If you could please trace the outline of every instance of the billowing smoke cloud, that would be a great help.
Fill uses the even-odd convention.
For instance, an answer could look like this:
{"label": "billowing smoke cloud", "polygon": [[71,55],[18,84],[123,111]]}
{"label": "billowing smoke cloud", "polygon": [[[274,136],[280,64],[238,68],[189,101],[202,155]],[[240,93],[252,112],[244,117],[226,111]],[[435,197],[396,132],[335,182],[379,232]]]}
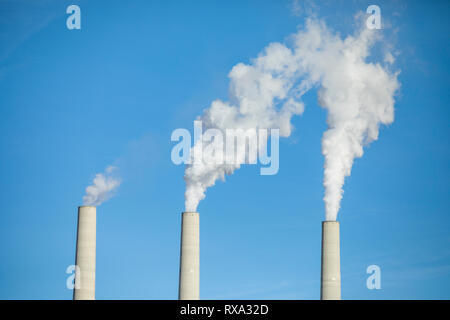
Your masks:
{"label": "billowing smoke cloud", "polygon": [[[326,220],[335,220],[339,209],[344,179],[350,174],[354,158],[362,156],[364,145],[378,138],[379,124],[390,124],[393,120],[394,95],[399,86],[396,73],[391,73],[387,66],[367,62],[370,48],[380,38],[378,30],[361,29],[356,34],[343,39],[338,35],[329,30],[323,22],[313,19],[308,19],[305,28],[289,38],[293,40],[291,47],[278,43],[272,43],[255,59],[249,65],[240,63],[233,67],[229,75],[230,81],[230,102],[215,100],[200,118],[203,122],[206,128],[216,128],[223,131],[228,128],[279,128],[281,136],[288,137],[292,132],[291,116],[303,113],[303,105],[299,100],[304,93],[314,87],[319,87],[319,104],[328,110],[328,129],[324,134],[322,142],[325,159],[325,170],[324,175]],[[186,187],[185,198],[186,211],[195,211],[200,200],[204,199],[206,189],[214,184],[217,179],[224,179],[225,174],[231,174],[243,163],[225,164],[204,163],[200,161],[186,167],[185,174]],[[190,152],[195,158],[200,148],[205,149],[212,141],[203,138],[198,140]],[[392,61],[392,54],[386,51],[385,61]],[[268,141],[259,141],[259,147],[265,146]]]}
{"label": "billowing smoke cloud", "polygon": [[[216,99],[211,105],[209,109],[205,110],[201,118],[205,129],[213,128],[223,131],[227,129],[279,129],[280,136],[286,137],[291,134],[292,127],[290,120],[293,115],[302,113],[304,109],[303,104],[294,100],[297,93],[292,90],[295,70],[291,68],[293,56],[291,50],[278,43],[272,43],[249,65],[241,63],[234,66],[229,74],[230,82],[230,102],[224,102]],[[244,163],[245,154],[237,154],[236,159],[233,164],[225,163],[205,163],[195,158],[201,147],[204,151],[214,142],[203,137],[196,142],[191,151],[195,164],[187,166],[184,177],[186,182],[185,203],[186,211],[196,211],[199,201],[203,199],[207,188],[214,185],[217,179],[224,180],[225,174],[231,174]],[[267,143],[267,137],[263,138],[259,137],[258,148],[265,148]],[[236,146],[237,152],[246,153],[244,139],[244,146]]]}
{"label": "billowing smoke cloud", "polygon": [[98,173],[93,180],[93,184],[86,188],[86,194],[83,198],[83,204],[89,206],[98,206],[113,196],[115,191],[121,182],[119,178],[113,175],[117,168],[113,166],[109,166],[105,169],[105,173]]}
{"label": "billowing smoke cloud", "polygon": [[[296,37],[297,51],[303,68],[307,73],[307,78],[301,83],[304,88],[318,83],[320,87],[318,94],[320,105],[328,111],[327,123],[329,128],[324,134],[322,140],[322,152],[325,158],[324,169],[324,176],[326,220],[336,220],[342,198],[344,181],[345,177],[350,175],[354,159],[363,156],[363,147],[378,138],[380,124],[391,124],[394,119],[394,95],[400,86],[397,80],[398,73],[390,73],[388,64],[384,66],[378,63],[368,63],[366,60],[374,43],[381,38],[377,30],[362,29],[355,35],[342,39],[337,35],[331,33],[324,24],[310,20],[305,31],[299,32]],[[386,50],[385,63],[393,62],[393,55]]]}

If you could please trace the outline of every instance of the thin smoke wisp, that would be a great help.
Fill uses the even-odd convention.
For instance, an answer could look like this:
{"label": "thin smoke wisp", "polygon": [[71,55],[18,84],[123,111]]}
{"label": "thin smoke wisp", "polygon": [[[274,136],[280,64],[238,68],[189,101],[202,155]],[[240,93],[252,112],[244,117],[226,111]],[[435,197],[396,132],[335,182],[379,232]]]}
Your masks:
{"label": "thin smoke wisp", "polygon": [[83,199],[83,204],[87,206],[98,206],[104,202],[112,197],[114,193],[121,183],[121,180],[114,174],[117,168],[113,166],[108,166],[104,173],[100,173],[96,174],[91,185],[86,188],[86,193]]}

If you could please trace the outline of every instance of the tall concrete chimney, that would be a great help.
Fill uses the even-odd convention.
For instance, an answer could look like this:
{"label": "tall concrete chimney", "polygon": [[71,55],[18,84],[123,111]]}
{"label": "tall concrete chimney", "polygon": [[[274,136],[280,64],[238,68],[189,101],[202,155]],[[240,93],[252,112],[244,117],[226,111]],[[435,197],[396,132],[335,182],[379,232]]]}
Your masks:
{"label": "tall concrete chimney", "polygon": [[322,224],[322,252],[321,275],[321,300],[341,300],[341,288],[340,265],[340,251],[339,228],[339,222],[335,221],[324,221]]}
{"label": "tall concrete chimney", "polygon": [[77,233],[76,256],[75,288],[73,298],[75,300],[95,300],[95,280],[96,258],[96,207],[92,206],[80,206],[78,209],[78,228]]}
{"label": "tall concrete chimney", "polygon": [[184,212],[182,215],[182,220],[180,254],[180,265],[179,288],[179,300],[199,300],[199,214],[196,212]]}

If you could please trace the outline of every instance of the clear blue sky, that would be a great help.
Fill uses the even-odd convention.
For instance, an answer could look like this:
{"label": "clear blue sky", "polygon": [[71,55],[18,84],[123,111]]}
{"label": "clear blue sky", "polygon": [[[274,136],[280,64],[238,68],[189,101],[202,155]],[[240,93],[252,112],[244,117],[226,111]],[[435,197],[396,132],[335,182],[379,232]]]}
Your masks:
{"label": "clear blue sky", "polygon": [[[282,41],[304,23],[305,14],[293,14],[291,1],[51,1],[0,1],[0,259],[0,299],[72,299],[72,292],[66,288],[66,267],[74,263],[77,213],[85,189],[95,175],[111,163],[119,166],[123,181],[116,196],[98,208],[97,257],[97,299],[177,299],[178,284],[180,222],[184,204],[183,167],[172,164],[170,135],[175,128],[192,128],[195,117],[216,98],[228,99],[228,72],[237,62],[247,62],[272,41]],[[396,101],[396,122],[380,131],[380,139],[368,147],[363,158],[356,160],[351,177],[347,179],[339,219],[341,223],[342,295],[344,299],[450,299],[449,115],[449,1],[376,1],[381,8],[385,36],[393,38],[400,53],[395,65],[400,71],[401,92]],[[210,189],[198,208],[201,216],[201,298],[206,299],[319,299],[321,222],[324,218],[321,141],[326,115],[313,92],[305,98],[306,112],[293,120],[296,130],[291,138],[280,141],[280,172],[274,176],[260,176],[258,166],[247,166]],[[317,15],[345,36],[354,29],[354,15],[374,1],[341,1],[318,2]],[[82,30],[66,29],[66,6],[79,3],[82,13]],[[381,266],[381,290],[366,289],[366,268],[373,264]]]}

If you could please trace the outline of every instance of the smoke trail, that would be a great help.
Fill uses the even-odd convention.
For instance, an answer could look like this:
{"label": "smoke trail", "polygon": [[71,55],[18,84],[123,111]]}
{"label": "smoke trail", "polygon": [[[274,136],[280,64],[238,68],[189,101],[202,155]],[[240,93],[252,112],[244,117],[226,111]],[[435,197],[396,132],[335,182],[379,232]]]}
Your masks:
{"label": "smoke trail", "polygon": [[[290,136],[292,128],[290,120],[293,115],[303,113],[303,104],[294,100],[296,94],[293,90],[293,71],[290,67],[293,56],[291,50],[278,43],[274,43],[268,46],[250,65],[240,63],[234,66],[229,74],[230,82],[230,102],[224,102],[216,99],[200,118],[204,125],[204,129],[215,128],[222,132],[228,129],[269,129],[276,128],[280,130],[279,134],[283,137]],[[191,148],[194,164],[186,167],[184,179],[186,183],[185,200],[186,211],[196,211],[199,201],[203,199],[207,188],[214,185],[217,179],[224,180],[225,174],[231,174],[239,168],[245,158],[245,154],[237,154],[236,159],[233,164],[221,163],[205,163],[197,159],[200,149],[206,150],[213,142],[203,137]],[[258,149],[265,148],[268,139],[259,138]],[[235,148],[241,153],[245,153],[245,145]]]}
{"label": "smoke trail", "polygon": [[[332,34],[323,23],[309,20],[305,31],[299,33],[295,39],[298,46],[297,53],[301,58],[303,67],[308,74],[307,79],[303,80],[303,86],[308,87],[315,83],[320,84],[318,95],[320,105],[328,111],[327,123],[329,128],[324,134],[322,140],[322,152],[325,158],[324,169],[324,176],[326,220],[336,220],[342,198],[344,181],[345,177],[350,175],[354,159],[363,156],[363,147],[378,138],[380,124],[391,124],[394,119],[394,95],[400,86],[397,80],[398,73],[390,73],[388,65],[382,65],[378,63],[368,63],[369,52],[375,42],[381,39],[376,30],[362,29],[352,36],[342,39],[337,35]],[[387,51],[384,61],[393,63],[393,55]]]}
{"label": "smoke trail", "polygon": [[91,206],[98,206],[104,202],[112,197],[115,190],[121,183],[120,179],[114,176],[114,172],[117,168],[113,166],[109,166],[105,169],[105,173],[98,173],[93,180],[93,185],[88,186],[86,189],[86,194],[83,198],[84,205]]}
{"label": "smoke trail", "polygon": [[[272,43],[249,65],[240,63],[233,67],[229,75],[230,81],[230,102],[214,101],[200,118],[207,128],[216,128],[223,131],[228,128],[279,128],[281,136],[288,137],[293,129],[290,122],[292,115],[303,113],[303,104],[297,100],[308,90],[314,87],[319,87],[319,104],[328,110],[328,129],[324,134],[322,142],[322,151],[325,157],[324,174],[326,220],[335,220],[339,209],[344,179],[350,174],[354,158],[363,156],[363,146],[378,138],[379,125],[392,123],[393,119],[394,94],[398,88],[397,73],[391,74],[386,66],[366,62],[369,50],[380,37],[375,30],[361,29],[354,35],[343,39],[328,29],[324,23],[315,19],[308,19],[305,28],[292,36],[293,42],[292,49],[280,43]],[[206,164],[199,161],[196,165],[195,156],[201,148],[205,148],[212,142],[199,139],[190,152],[194,155],[194,165],[187,166],[185,172],[186,189],[185,196],[186,211],[195,211],[200,200],[204,199],[206,189],[214,184],[217,179],[224,179],[225,174],[232,174],[243,162],[237,162],[231,165],[223,164]],[[392,61],[392,53],[386,52],[386,61]],[[259,147],[264,147],[267,141],[259,141]]]}

